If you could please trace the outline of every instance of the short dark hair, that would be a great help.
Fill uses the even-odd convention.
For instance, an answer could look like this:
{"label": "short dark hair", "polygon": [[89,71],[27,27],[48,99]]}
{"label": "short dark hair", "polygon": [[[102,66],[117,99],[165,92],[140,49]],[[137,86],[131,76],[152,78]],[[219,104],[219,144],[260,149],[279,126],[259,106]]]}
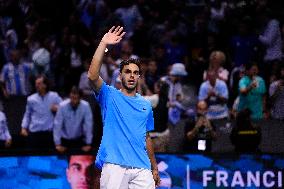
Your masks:
{"label": "short dark hair", "polygon": [[81,97],[83,96],[83,91],[76,86],[72,86],[71,91],[70,89],[70,94],[80,95],[78,96]]}
{"label": "short dark hair", "polygon": [[46,91],[48,92],[50,89],[50,81],[47,77],[46,75],[42,74],[43,75],[38,75],[35,80],[42,78],[43,80],[43,82],[46,86]]}
{"label": "short dark hair", "polygon": [[259,69],[259,66],[257,62],[252,61],[250,62],[246,64],[245,63],[245,68],[246,70],[250,70],[253,66],[257,66]]}
{"label": "short dark hair", "polygon": [[120,73],[122,73],[122,71],[125,65],[133,64],[137,65],[139,69],[139,72],[140,74],[141,62],[139,59],[127,59],[129,60],[124,60],[120,63],[119,70],[120,68]]}

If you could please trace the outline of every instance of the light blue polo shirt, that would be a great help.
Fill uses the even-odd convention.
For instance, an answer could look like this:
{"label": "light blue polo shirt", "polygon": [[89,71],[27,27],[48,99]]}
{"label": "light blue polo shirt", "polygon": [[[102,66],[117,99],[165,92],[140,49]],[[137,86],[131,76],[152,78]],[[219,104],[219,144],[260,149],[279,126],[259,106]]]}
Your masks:
{"label": "light blue polo shirt", "polygon": [[125,95],[120,91],[115,88],[108,85],[104,82],[99,92],[96,97],[101,107],[103,126],[103,134],[102,139],[96,160],[96,164],[98,167],[102,167],[104,162],[126,166],[130,166],[140,168],[151,169],[151,166],[146,147],[146,133],[154,129],[154,122],[152,108],[150,102],[137,93],[135,96],[131,97]]}

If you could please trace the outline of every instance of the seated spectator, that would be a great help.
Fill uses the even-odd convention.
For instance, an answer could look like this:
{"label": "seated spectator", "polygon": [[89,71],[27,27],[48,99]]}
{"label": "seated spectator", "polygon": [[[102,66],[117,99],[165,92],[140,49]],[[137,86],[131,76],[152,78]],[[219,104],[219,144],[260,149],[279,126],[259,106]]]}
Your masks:
{"label": "seated spectator", "polygon": [[207,104],[205,101],[199,101],[197,105],[197,114],[195,118],[189,121],[187,125],[185,127],[185,137],[184,148],[185,152],[210,152],[212,148],[212,140],[216,139],[216,136],[215,127],[211,122],[210,120],[206,118],[206,113],[208,109]]}
{"label": "seated spectator", "polygon": [[271,111],[270,109],[271,117],[274,119],[283,120],[284,118],[284,67],[283,65],[280,71],[280,75],[279,79],[271,83],[269,88],[269,92]]}
{"label": "seated spectator", "polygon": [[93,137],[93,121],[92,112],[89,104],[86,100],[81,100],[82,96],[82,92],[76,87],[72,87],[70,94],[70,98],[63,101],[59,104],[58,111],[56,114],[54,121],[54,126],[53,133],[55,146],[57,151],[61,152],[65,152],[68,148],[80,148],[86,152],[91,150],[91,146]]}
{"label": "seated spectator", "polygon": [[235,147],[235,152],[243,153],[250,152],[258,152],[259,150],[259,145],[261,141],[261,132],[260,127],[257,127],[252,124],[251,117],[251,111],[248,109],[244,109],[237,114],[236,123],[231,132],[230,137],[232,143]]}
{"label": "seated spectator", "polygon": [[228,109],[227,105],[228,97],[228,89],[226,84],[224,81],[217,78],[218,76],[215,70],[209,70],[207,73],[207,80],[202,83],[199,90],[198,99],[200,101],[206,101],[208,105],[208,107],[207,118],[211,120],[220,120],[226,118],[228,118]]}
{"label": "seated spectator", "polygon": [[8,129],[7,122],[5,114],[1,111],[0,112],[0,149],[6,148],[10,147],[12,143],[12,139],[10,133]]}

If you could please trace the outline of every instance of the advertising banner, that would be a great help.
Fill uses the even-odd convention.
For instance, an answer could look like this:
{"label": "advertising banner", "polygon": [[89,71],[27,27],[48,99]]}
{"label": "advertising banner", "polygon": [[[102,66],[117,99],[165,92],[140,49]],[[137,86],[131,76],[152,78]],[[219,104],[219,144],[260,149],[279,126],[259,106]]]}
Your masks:
{"label": "advertising banner", "polygon": [[[223,154],[215,155],[187,154],[157,154],[156,156],[161,179],[161,185],[158,189],[187,189],[210,188],[283,188],[283,177],[284,157],[280,155],[234,155]],[[69,156],[10,156],[0,157],[0,189],[12,189],[16,188],[27,189],[66,189],[87,186],[84,188],[94,188],[95,179],[93,170],[94,168],[94,156],[75,155]],[[81,184],[78,180],[82,177],[89,181]]]}
{"label": "advertising banner", "polygon": [[222,155],[208,156],[196,154],[186,155],[170,155],[162,154],[156,156],[161,177],[161,184],[160,189],[188,189],[211,188],[283,188],[283,175],[284,159],[282,156],[272,155],[230,155],[226,154]]}

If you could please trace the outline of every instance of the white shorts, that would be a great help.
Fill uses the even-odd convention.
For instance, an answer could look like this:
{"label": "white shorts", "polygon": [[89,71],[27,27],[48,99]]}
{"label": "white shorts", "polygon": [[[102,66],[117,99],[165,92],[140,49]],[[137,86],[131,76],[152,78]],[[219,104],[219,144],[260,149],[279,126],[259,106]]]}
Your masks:
{"label": "white shorts", "polygon": [[101,174],[100,183],[100,189],[155,189],[155,184],[152,173],[150,170],[146,169],[129,167],[127,166],[122,166],[114,164],[109,163],[105,163],[103,166]]}

